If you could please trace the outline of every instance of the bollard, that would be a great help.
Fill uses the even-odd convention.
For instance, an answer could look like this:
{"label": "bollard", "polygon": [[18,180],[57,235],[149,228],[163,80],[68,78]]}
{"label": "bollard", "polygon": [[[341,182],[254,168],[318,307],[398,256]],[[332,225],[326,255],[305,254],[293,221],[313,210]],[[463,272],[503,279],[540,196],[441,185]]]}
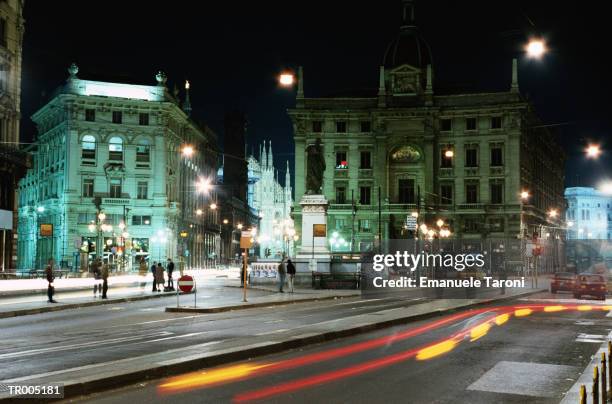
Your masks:
{"label": "bollard", "polygon": [[599,404],[599,371],[598,366],[595,366],[593,372],[593,377],[592,396],[593,404]]}
{"label": "bollard", "polygon": [[587,404],[587,395],[586,388],[584,384],[583,383],[580,387],[580,399],[579,403],[582,404]]}
{"label": "bollard", "polygon": [[606,374],[607,370],[606,363],[606,357],[605,352],[601,352],[601,367],[602,371],[601,378],[601,400],[602,404],[608,403],[607,402],[607,378]]}

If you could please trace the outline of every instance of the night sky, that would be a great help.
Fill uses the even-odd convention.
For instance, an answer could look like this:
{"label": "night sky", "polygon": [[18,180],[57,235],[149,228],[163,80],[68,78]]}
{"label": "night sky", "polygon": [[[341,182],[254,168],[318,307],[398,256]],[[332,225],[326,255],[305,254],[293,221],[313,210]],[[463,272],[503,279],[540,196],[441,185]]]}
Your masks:
{"label": "night sky", "polygon": [[[67,79],[66,69],[72,61],[79,65],[81,78],[104,78],[153,85],[155,73],[160,69],[168,74],[170,88],[189,79],[192,85],[193,117],[204,121],[222,137],[224,112],[237,108],[244,110],[248,117],[249,151],[265,139],[272,139],[276,166],[284,170],[285,160],[293,161],[292,129],[285,110],[294,105],[294,91],[277,87],[276,76],[282,69],[304,65],[305,96],[320,96],[345,90],[377,87],[378,71],[387,44],[398,32],[401,13],[401,0],[357,1],[178,1],[153,3],[149,1],[41,1],[27,0],[25,8],[26,25],[23,63],[22,142],[31,142],[35,129],[29,118],[43,103],[49,93]],[[518,1],[421,1],[416,2],[416,22],[431,46],[434,59],[434,84],[477,90],[505,90],[510,86],[511,58],[520,53],[528,35],[544,36],[550,50],[543,60],[536,62],[521,58],[519,64],[519,83],[522,92],[531,98],[545,124],[558,124],[559,140],[568,154],[566,185],[595,185],[608,177],[612,163],[612,141],[605,142],[612,130],[609,96],[612,92],[607,55],[609,48],[608,16],[600,2]],[[605,155],[597,161],[586,160],[582,151],[588,141],[602,142]]]}

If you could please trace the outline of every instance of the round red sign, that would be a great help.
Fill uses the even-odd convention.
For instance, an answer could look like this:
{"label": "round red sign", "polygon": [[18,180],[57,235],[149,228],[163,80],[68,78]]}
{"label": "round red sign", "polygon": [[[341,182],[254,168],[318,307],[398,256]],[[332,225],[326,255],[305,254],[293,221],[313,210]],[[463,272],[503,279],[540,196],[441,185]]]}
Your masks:
{"label": "round red sign", "polygon": [[188,275],[184,275],[178,279],[178,286],[179,290],[185,293],[187,293],[191,292],[194,286],[194,282],[193,277],[192,277]]}

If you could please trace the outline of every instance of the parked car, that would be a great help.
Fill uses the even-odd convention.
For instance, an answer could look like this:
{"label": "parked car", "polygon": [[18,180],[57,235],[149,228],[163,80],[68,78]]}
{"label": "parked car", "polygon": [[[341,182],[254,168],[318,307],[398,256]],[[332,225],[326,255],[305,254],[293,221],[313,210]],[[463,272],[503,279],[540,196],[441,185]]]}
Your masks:
{"label": "parked car", "polygon": [[594,297],[603,300],[605,300],[607,292],[607,284],[606,280],[603,275],[591,274],[579,274],[576,279],[575,287],[574,292],[574,297],[578,299],[585,295]]}
{"label": "parked car", "polygon": [[576,274],[567,272],[556,272],[551,281],[550,288],[550,292],[554,294],[561,291],[573,292],[575,288],[576,278]]}

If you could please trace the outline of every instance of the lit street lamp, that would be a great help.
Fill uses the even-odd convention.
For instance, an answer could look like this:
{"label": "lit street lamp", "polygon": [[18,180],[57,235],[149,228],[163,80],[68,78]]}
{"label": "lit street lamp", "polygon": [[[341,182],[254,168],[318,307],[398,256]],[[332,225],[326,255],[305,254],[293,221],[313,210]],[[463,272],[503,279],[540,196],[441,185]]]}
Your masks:
{"label": "lit street lamp", "polygon": [[279,77],[279,83],[281,86],[288,87],[293,85],[295,79],[293,74],[291,73],[281,73]]}
{"label": "lit street lamp", "polygon": [[534,38],[529,41],[525,47],[526,52],[528,57],[532,59],[540,59],[547,51],[545,42],[541,39]]}
{"label": "lit street lamp", "polygon": [[602,152],[600,146],[596,144],[589,144],[585,150],[585,151],[587,158],[593,159],[597,159]]}

